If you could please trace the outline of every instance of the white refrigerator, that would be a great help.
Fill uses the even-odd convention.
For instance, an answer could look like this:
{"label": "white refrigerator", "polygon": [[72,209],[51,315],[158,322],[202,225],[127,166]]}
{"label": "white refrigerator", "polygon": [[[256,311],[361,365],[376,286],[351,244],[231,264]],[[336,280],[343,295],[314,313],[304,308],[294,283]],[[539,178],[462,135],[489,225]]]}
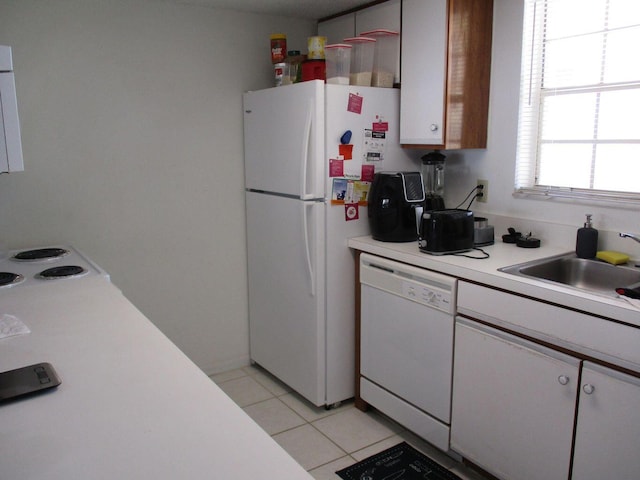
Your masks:
{"label": "white refrigerator", "polygon": [[354,257],[347,245],[347,238],[369,234],[365,191],[372,174],[379,171],[420,170],[417,152],[403,150],[399,144],[399,91],[391,88],[327,85],[318,80],[245,93],[243,97],[249,305],[250,358],[317,406],[329,406],[353,397],[355,378],[355,313]]}

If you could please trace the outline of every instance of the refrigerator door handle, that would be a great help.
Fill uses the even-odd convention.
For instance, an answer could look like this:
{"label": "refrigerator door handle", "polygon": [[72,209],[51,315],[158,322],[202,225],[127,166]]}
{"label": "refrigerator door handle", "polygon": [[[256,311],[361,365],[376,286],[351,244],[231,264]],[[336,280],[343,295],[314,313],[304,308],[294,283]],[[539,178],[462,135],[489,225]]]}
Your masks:
{"label": "refrigerator door handle", "polygon": [[301,180],[302,192],[301,199],[311,199],[315,198],[315,194],[307,192],[308,184],[307,180],[308,168],[310,160],[312,120],[313,114],[313,99],[310,99],[307,106],[307,114],[304,129],[304,140],[302,144],[302,153],[301,158],[303,161],[301,171]]}
{"label": "refrigerator door handle", "polygon": [[314,207],[314,204],[309,204],[305,203],[302,208],[303,216],[303,221],[302,221],[306,258],[307,272],[309,276],[310,286],[310,292],[312,297],[315,297],[316,293],[315,282],[312,262],[311,257],[311,249],[309,237],[308,214],[308,210]]}

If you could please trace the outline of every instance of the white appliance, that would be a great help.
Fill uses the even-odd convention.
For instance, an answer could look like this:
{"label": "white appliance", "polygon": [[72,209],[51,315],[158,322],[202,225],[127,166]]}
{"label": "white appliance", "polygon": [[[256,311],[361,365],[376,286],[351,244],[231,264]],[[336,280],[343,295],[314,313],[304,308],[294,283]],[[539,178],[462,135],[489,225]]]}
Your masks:
{"label": "white appliance", "polygon": [[21,249],[9,251],[7,257],[0,260],[0,294],[17,288],[50,285],[59,281],[74,282],[86,277],[99,276],[110,282],[110,275],[78,250],[70,246],[49,246],[30,249]]}
{"label": "white appliance", "polygon": [[[244,99],[245,168],[248,253],[250,344],[251,360],[263,367],[317,406],[329,406],[354,396],[355,371],[354,322],[355,299],[354,256],[347,246],[347,238],[369,234],[367,207],[350,205],[350,194],[333,187],[347,178],[357,179],[374,164],[375,170],[419,170],[419,163],[399,147],[399,91],[394,89],[353,86],[327,85],[318,80],[246,93]],[[346,131],[351,131],[352,159],[339,161],[340,140]],[[340,204],[346,194],[347,205]]]}
{"label": "white appliance", "polygon": [[11,172],[24,170],[20,128],[18,115],[16,91],[14,78],[11,47],[0,45],[0,172]]}
{"label": "white appliance", "polygon": [[457,280],[448,276],[367,254],[361,254],[360,261],[361,300],[360,393],[362,399],[444,451],[449,450],[454,332]]}

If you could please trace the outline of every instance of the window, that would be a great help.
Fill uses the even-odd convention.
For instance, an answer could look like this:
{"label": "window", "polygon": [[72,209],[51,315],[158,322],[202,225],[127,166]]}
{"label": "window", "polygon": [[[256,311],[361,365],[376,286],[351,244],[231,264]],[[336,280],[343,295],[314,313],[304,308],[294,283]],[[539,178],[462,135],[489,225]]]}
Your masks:
{"label": "window", "polygon": [[516,183],[516,193],[633,202],[640,201],[640,0],[525,0],[525,7]]}

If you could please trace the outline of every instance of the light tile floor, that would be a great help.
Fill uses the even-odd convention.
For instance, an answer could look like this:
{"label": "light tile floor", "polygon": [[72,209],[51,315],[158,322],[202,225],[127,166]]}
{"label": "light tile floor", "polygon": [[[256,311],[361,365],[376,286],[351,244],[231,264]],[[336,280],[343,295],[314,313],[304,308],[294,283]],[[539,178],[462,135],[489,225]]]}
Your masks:
{"label": "light tile floor", "polygon": [[383,415],[372,409],[365,413],[354,407],[353,402],[345,402],[338,407],[328,410],[314,406],[258,366],[250,366],[211,376],[212,380],[299,463],[316,479],[339,479],[335,472],[403,441],[407,442],[457,475],[464,480],[484,480],[480,476]]}

